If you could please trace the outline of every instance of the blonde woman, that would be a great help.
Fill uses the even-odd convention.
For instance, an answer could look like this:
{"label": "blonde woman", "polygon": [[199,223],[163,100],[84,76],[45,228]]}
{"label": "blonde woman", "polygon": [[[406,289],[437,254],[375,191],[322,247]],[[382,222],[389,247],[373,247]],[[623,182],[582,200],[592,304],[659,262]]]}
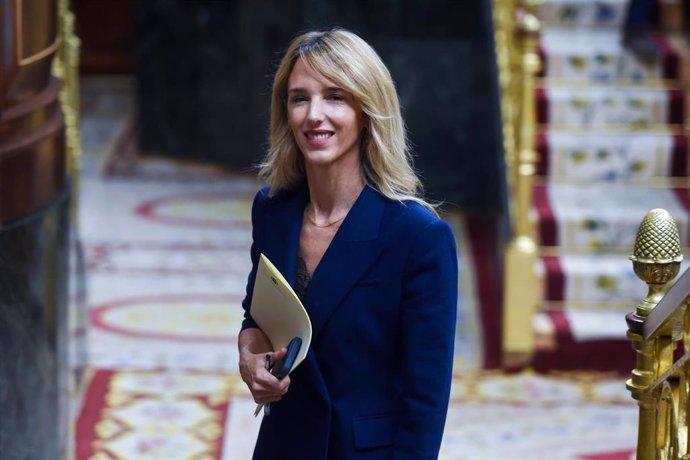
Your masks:
{"label": "blonde woman", "polygon": [[[437,459],[446,416],[451,380],[457,297],[457,263],[454,237],[449,227],[420,196],[420,183],[411,165],[398,99],[390,74],[374,50],[355,34],[342,30],[306,33],[293,40],[276,73],[272,92],[271,146],[259,175],[269,184],[255,196],[252,212],[253,233],[252,266],[243,307],[246,311],[239,340],[241,374],[257,403],[271,403],[270,415],[264,415],[254,454],[254,459]],[[293,284],[312,320],[313,338],[306,360],[288,377],[279,381],[265,369],[266,354],[275,362],[285,357],[286,349],[275,351],[248,311],[259,254],[264,253]]]}

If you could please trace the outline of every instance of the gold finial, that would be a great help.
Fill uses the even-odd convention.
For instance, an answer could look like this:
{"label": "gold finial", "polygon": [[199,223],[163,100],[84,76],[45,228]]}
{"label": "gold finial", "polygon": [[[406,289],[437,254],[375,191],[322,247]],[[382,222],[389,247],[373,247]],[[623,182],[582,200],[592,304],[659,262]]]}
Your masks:
{"label": "gold finial", "polygon": [[683,258],[680,247],[680,240],[678,230],[672,217],[665,209],[653,209],[646,214],[639,228],[634,247],[633,254],[630,258],[633,262],[635,272],[639,278],[649,284],[664,284],[674,278],[678,272],[680,264]]}
{"label": "gold finial", "polygon": [[635,242],[633,253],[630,259],[635,262],[659,264],[682,261],[683,257],[681,253],[679,234],[675,222],[669,213],[663,209],[653,209],[647,213],[640,225]]}

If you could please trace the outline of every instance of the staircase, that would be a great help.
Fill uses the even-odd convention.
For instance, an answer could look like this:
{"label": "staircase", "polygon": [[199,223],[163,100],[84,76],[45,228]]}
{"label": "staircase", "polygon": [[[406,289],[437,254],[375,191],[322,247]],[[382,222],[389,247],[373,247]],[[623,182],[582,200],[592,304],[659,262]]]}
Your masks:
{"label": "staircase", "polygon": [[682,128],[685,118],[685,96],[681,82],[681,56],[660,33],[651,33],[644,38],[653,48],[644,57],[623,46],[623,32],[629,6],[629,0],[547,0],[535,10],[543,25],[539,49],[543,64],[536,94],[538,132],[536,146],[538,158],[532,210],[540,253],[539,271],[543,284],[542,302],[534,320],[537,347],[532,366],[539,371],[589,369],[627,373],[634,368],[635,356],[627,339],[625,317],[646,294],[646,287],[634,274],[629,259],[639,222],[651,208],[665,208],[676,219],[683,247],[689,245],[688,140]]}

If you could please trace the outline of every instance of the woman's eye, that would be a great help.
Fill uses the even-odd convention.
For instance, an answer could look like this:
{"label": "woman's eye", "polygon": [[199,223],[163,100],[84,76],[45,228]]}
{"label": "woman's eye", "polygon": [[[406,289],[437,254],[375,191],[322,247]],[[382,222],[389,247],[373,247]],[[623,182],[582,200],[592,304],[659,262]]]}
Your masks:
{"label": "woman's eye", "polygon": [[344,97],[342,95],[336,94],[334,94],[329,96],[329,99],[335,101],[340,101],[344,100]]}
{"label": "woman's eye", "polygon": [[298,103],[306,101],[306,98],[302,96],[295,96],[289,100],[292,103]]}

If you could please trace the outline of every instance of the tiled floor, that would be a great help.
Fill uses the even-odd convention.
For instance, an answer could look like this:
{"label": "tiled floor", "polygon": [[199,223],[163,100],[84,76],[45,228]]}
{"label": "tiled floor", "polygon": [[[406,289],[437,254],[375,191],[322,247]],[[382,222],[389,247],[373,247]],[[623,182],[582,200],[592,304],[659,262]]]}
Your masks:
{"label": "tiled floor", "polygon": [[[252,177],[223,174],[211,168],[150,159],[127,165],[126,174],[106,177],[102,174],[118,136],[127,126],[132,106],[131,82],[125,79],[100,78],[83,81],[82,133],[84,152],[80,193],[80,234],[84,247],[88,273],[88,365],[81,408],[76,426],[76,459],[249,459],[260,420],[252,418],[254,404],[238,376],[236,342],[249,259],[248,252],[250,242],[249,207],[258,185]],[[477,373],[480,338],[472,291],[471,263],[464,255],[465,239],[460,220],[452,222],[458,236],[462,271],[455,378],[451,405],[441,455],[442,459],[628,459],[635,445],[637,412],[620,379],[593,379],[589,376],[548,378],[528,374],[512,375]]]}

